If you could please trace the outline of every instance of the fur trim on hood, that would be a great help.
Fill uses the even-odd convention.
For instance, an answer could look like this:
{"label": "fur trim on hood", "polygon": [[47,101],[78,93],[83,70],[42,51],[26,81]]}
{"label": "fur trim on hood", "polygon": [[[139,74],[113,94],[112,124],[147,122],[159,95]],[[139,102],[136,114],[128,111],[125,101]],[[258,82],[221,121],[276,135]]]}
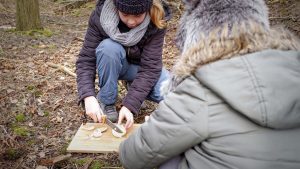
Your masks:
{"label": "fur trim on hood", "polygon": [[188,76],[192,74],[203,65],[218,61],[220,60],[229,59],[233,57],[239,57],[248,54],[261,51],[268,49],[274,49],[286,51],[289,50],[300,50],[300,43],[296,36],[291,33],[287,30],[281,27],[278,27],[273,29],[267,30],[262,26],[255,23],[250,22],[246,23],[238,24],[232,26],[231,31],[229,33],[230,28],[226,24],[223,28],[215,29],[214,31],[210,32],[209,36],[201,35],[201,40],[183,52],[174,66],[172,72],[172,76],[170,80],[164,83],[161,89],[161,93],[165,95],[171,91],[183,80]]}
{"label": "fur trim on hood", "polygon": [[190,75],[203,65],[220,60],[235,57],[268,49],[291,50],[300,50],[299,40],[294,37],[290,32],[281,28],[271,29],[269,25],[268,14],[268,10],[264,0],[183,0],[186,9],[180,21],[176,39],[177,45],[181,52],[181,55],[173,68],[172,76],[170,80],[165,82],[161,89],[161,93],[164,95],[171,91],[186,77]]}
{"label": "fur trim on hood", "polygon": [[255,22],[260,25],[267,30],[269,29],[268,10],[264,0],[183,0],[186,9],[180,21],[176,39],[177,45],[181,52],[185,52],[186,49],[193,44],[198,42],[201,38],[200,33],[206,37],[210,34],[211,31],[222,26],[227,25],[230,30],[234,24],[238,24],[251,21],[251,22]]}

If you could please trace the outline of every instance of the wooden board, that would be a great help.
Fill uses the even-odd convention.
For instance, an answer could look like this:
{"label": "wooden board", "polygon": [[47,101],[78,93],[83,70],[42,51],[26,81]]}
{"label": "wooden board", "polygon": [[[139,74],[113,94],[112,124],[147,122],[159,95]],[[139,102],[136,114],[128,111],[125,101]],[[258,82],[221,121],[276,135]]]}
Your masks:
{"label": "wooden board", "polygon": [[87,126],[93,126],[96,128],[103,127],[107,127],[107,131],[101,134],[103,134],[102,136],[98,138],[94,138],[90,137],[90,136],[94,130],[89,131],[82,129],[83,125],[81,125],[71,142],[67,149],[68,152],[89,153],[101,153],[118,152],[118,150],[120,143],[124,140],[136,129],[141,125],[139,124],[135,124],[127,131],[126,135],[121,138],[117,138],[112,135],[112,129],[108,126],[106,124],[96,123],[86,123]]}

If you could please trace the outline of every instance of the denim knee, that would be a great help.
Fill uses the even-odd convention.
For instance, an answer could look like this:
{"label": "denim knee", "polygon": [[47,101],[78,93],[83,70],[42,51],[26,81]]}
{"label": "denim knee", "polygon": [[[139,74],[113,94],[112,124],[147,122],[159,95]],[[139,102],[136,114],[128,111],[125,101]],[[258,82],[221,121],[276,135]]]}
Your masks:
{"label": "denim knee", "polygon": [[99,65],[100,60],[103,59],[103,55],[104,56],[106,61],[113,61],[122,59],[126,58],[126,52],[123,46],[120,44],[108,38],[108,39],[103,40],[98,46],[96,49],[97,65]]}
{"label": "denim knee", "polygon": [[150,93],[147,98],[150,100],[158,103],[159,102],[162,100],[163,100],[163,96],[161,95],[160,90],[162,83],[169,78],[170,75],[169,74],[168,70],[167,70],[164,68],[163,68],[160,76],[158,81],[157,81],[155,85],[152,89]]}

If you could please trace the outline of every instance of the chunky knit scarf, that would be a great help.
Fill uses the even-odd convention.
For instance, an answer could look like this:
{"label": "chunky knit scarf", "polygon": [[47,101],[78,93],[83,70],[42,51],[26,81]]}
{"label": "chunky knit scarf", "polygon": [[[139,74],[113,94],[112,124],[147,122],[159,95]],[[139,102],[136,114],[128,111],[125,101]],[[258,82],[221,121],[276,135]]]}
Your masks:
{"label": "chunky knit scarf", "polygon": [[147,30],[147,28],[150,22],[150,17],[148,13],[147,13],[145,18],[143,22],[139,25],[128,32],[122,34],[118,28],[118,25],[120,21],[120,20],[117,9],[116,8],[113,2],[113,0],[106,0],[104,3],[101,14],[100,19],[100,23],[102,27],[108,36],[113,40],[125,46],[133,46],[137,44],[142,38]]}

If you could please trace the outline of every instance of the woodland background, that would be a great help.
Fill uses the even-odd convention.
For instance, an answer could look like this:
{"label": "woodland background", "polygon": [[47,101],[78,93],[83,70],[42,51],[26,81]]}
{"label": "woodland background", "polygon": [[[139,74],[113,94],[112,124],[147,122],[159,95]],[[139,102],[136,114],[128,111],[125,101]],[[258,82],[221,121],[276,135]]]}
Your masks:
{"label": "woodland background", "polygon": [[[12,0],[0,0],[0,168],[27,169],[37,168],[41,169],[52,168],[88,168],[92,169],[105,168],[122,168],[116,153],[104,154],[67,154],[66,149],[71,140],[81,123],[81,116],[82,108],[77,106],[77,98],[76,81],[74,76],[76,59],[83,42],[89,16],[95,5],[95,0],[39,0],[40,18],[44,30],[16,31],[16,2]],[[270,20],[272,25],[282,24],[296,34],[294,35],[300,37],[300,0],[266,0],[270,10]],[[169,0],[173,13],[173,17],[168,23],[167,34],[165,40],[163,55],[164,63],[167,69],[171,68],[178,55],[174,40],[176,30],[180,16],[184,9],[179,0]],[[144,116],[149,114],[155,109],[156,105],[146,101],[146,106],[141,110],[141,114],[135,117],[135,122],[141,124],[144,120]],[[119,89],[119,100],[123,97],[126,91],[122,85]],[[61,70],[66,67],[69,71]],[[62,67],[54,67],[58,65]]]}

